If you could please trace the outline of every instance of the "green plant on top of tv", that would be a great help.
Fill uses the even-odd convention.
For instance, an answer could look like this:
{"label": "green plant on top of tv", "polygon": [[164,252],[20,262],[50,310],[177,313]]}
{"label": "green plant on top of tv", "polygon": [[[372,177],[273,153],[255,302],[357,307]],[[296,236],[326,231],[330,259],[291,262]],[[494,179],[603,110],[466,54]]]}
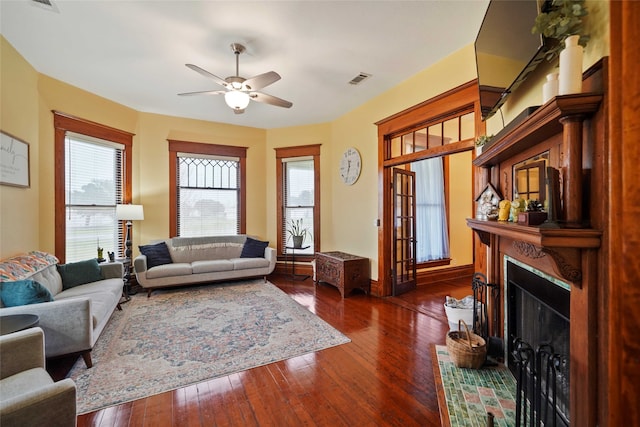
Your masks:
{"label": "green plant on top of tv", "polygon": [[543,7],[543,11],[536,17],[534,25],[532,29],[532,34],[541,34],[548,39],[553,39],[557,42],[550,47],[545,56],[549,61],[554,59],[565,46],[564,43],[567,37],[575,35],[579,36],[579,45],[585,47],[590,38],[588,34],[583,34],[584,30],[583,17],[589,14],[584,4],[586,0],[552,0],[550,5]]}

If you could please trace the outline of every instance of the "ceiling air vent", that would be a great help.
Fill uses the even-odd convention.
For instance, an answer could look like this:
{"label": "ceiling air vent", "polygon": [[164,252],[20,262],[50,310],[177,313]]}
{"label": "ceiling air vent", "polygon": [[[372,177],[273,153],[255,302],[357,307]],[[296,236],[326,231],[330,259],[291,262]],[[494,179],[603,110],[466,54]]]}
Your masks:
{"label": "ceiling air vent", "polygon": [[52,0],[31,0],[31,4],[50,11],[58,12],[58,10]]}
{"label": "ceiling air vent", "polygon": [[371,77],[371,74],[369,74],[361,72],[349,82],[349,84],[354,85],[360,84],[361,82],[370,77]]}

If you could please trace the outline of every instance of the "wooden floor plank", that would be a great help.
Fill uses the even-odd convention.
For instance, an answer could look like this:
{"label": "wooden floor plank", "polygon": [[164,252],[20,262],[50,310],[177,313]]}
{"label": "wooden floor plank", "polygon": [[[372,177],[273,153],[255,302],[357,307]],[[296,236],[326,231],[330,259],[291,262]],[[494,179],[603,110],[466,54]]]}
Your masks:
{"label": "wooden floor plank", "polygon": [[[78,426],[155,426],[323,426],[440,426],[440,417],[436,386],[433,371],[432,344],[444,344],[448,326],[443,308],[444,296],[449,295],[460,298],[470,294],[470,278],[419,286],[417,290],[397,297],[379,298],[356,293],[343,300],[336,288],[326,285],[315,285],[311,280],[293,281],[284,276],[276,276],[269,279],[303,306],[349,337],[350,343],[207,381],[78,417]],[[52,376],[64,377],[74,362],[50,361]]]}

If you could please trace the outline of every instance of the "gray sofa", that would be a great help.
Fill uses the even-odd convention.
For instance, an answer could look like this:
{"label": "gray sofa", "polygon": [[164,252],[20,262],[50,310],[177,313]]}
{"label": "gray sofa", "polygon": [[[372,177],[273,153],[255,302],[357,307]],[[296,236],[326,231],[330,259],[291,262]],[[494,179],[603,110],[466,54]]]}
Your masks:
{"label": "gray sofa", "polygon": [[276,263],[276,250],[267,246],[262,256],[250,257],[241,257],[247,237],[246,235],[234,235],[230,236],[184,237],[171,238],[161,241],[166,243],[172,262],[148,268],[147,256],[142,254],[134,259],[134,268],[138,284],[147,290],[149,296],[154,289],[226,280],[256,277],[265,277],[274,270]]}
{"label": "gray sofa", "polygon": [[[105,279],[84,284],[63,290],[62,278],[56,267],[56,258],[49,254],[35,253],[49,255],[40,257],[39,264],[32,268],[24,268],[24,272],[18,277],[12,277],[16,280],[31,279],[40,283],[51,292],[54,301],[10,307],[4,307],[0,299],[0,315],[21,314],[35,314],[39,316],[38,326],[43,329],[45,337],[45,353],[47,357],[78,353],[82,355],[87,367],[92,368],[91,351],[115,309],[120,309],[119,303],[123,293],[123,265],[119,263],[100,264],[100,268]],[[0,262],[0,271],[10,271],[16,264],[24,266],[24,256],[5,259]],[[5,276],[1,281],[9,281]]]}

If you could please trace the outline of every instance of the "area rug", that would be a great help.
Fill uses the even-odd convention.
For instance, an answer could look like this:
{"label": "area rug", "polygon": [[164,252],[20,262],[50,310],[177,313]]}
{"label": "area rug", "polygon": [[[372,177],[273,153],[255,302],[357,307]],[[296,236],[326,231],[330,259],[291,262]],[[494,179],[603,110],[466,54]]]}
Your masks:
{"label": "area rug", "polygon": [[515,408],[516,382],[510,371],[504,366],[484,368],[478,370],[461,368],[457,368],[450,357],[446,346],[435,345],[433,350],[434,372],[441,416],[443,426],[460,427],[487,427],[488,411],[493,414],[494,426],[509,427],[515,425],[516,415]]}
{"label": "area rug", "polygon": [[81,414],[263,365],[350,342],[348,338],[302,306],[272,284],[258,280],[184,288],[155,292],[148,299],[146,293],[136,295],[127,303],[122,305],[123,310],[115,312],[91,353],[95,366],[88,370],[80,358],[68,376],[77,383],[77,412]]}

